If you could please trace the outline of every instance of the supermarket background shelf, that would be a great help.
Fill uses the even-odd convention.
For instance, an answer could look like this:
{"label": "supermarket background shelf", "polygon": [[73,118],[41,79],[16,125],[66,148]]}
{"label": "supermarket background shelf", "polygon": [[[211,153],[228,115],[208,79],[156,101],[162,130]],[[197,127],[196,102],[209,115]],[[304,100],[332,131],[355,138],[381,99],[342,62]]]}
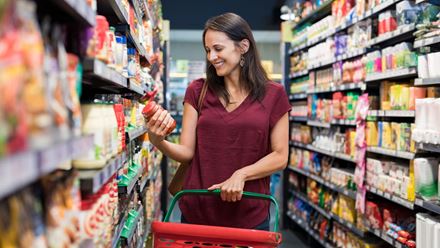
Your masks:
{"label": "supermarket background shelf", "polygon": [[323,246],[323,247],[328,248],[333,248],[333,246],[327,242],[323,241],[314,230],[310,229],[310,228],[307,223],[290,211],[289,211],[285,214],[292,220],[303,229],[311,236]]}
{"label": "supermarket background shelf", "polygon": [[330,128],[330,123],[327,123],[318,121],[308,120],[307,123],[307,125],[316,127],[329,128]]}
{"label": "supermarket background shelf", "polygon": [[293,93],[295,94],[290,94],[289,99],[290,100],[298,100],[307,99],[307,93]]}
{"label": "supermarket background shelf", "polygon": [[304,70],[299,72],[293,73],[292,72],[289,76],[290,79],[292,79],[308,75],[309,73],[309,71],[308,70]]}
{"label": "supermarket background shelf", "polygon": [[405,78],[415,76],[417,75],[417,69],[415,68],[402,68],[404,69],[399,69],[391,71],[384,72],[378,73],[367,74],[366,78],[366,82],[378,81],[388,79],[392,79]]}
{"label": "supermarket background shelf", "polygon": [[90,27],[95,25],[96,19],[96,14],[91,7],[88,6],[86,0],[50,0],[54,3],[60,8],[62,9],[74,18],[76,23],[82,24]]}
{"label": "supermarket background shelf", "polygon": [[407,159],[411,160],[415,158],[415,154],[410,152],[400,151],[392,150],[379,147],[371,147],[371,146],[367,148],[367,151],[370,152],[379,154],[384,155],[400,158]]}
{"label": "supermarket background shelf", "polygon": [[128,32],[127,31],[128,37],[135,46],[140,55],[144,57],[147,57],[147,54],[145,48],[143,47],[138,39],[133,32],[132,32],[130,28]]}
{"label": "supermarket background shelf", "polygon": [[314,10],[305,17],[300,20],[293,28],[299,27],[307,22],[312,22],[320,19],[324,17],[328,14],[330,13],[331,7],[333,0],[327,0],[320,5],[322,6],[320,6]]}
{"label": "supermarket background shelf", "polygon": [[352,190],[349,190],[334,184],[328,181],[324,180],[324,179],[309,172],[292,166],[287,167],[291,170],[303,175],[307,177],[309,177],[318,182],[322,184],[332,190],[342,194],[353,199],[356,199],[356,192]]}
{"label": "supermarket background shelf", "polygon": [[127,138],[130,142],[134,140],[147,132],[147,128],[144,126],[140,127],[134,128],[126,132],[127,136]]}
{"label": "supermarket background shelf", "polygon": [[367,49],[365,48],[359,48],[361,49],[356,49],[358,50],[348,52],[342,55],[340,55],[336,57],[336,61],[341,61],[349,59],[365,54],[367,51]]}
{"label": "supermarket background shelf", "polygon": [[316,152],[329,156],[333,157],[334,153],[333,155],[333,152],[329,151],[316,147],[315,147],[312,145],[307,145],[307,149],[311,150],[312,151]]}
{"label": "supermarket background shelf", "polygon": [[356,126],[356,122],[353,120],[345,120],[333,119],[331,122],[332,125],[343,125],[352,126]]}
{"label": "supermarket background shelf", "polygon": [[380,196],[393,202],[412,210],[414,209],[414,202],[409,201],[401,198],[397,196],[391,194],[369,186],[366,186],[367,190],[370,192]]}
{"label": "supermarket background shelf", "polygon": [[[36,150],[30,150],[17,153],[6,157],[0,158],[0,173],[4,178],[0,182],[0,199],[36,181],[41,177],[50,173],[57,169],[60,164],[70,159],[75,158],[83,154],[92,149],[93,141],[93,136],[89,135],[89,136],[76,137],[68,140],[56,141],[54,143]],[[20,171],[16,169],[20,167]]]}
{"label": "supermarket background shelf", "polygon": [[310,201],[304,194],[291,190],[290,193],[303,201],[307,203],[311,206],[317,211],[321,214],[328,219],[331,219],[331,216],[323,209],[317,205],[311,202]]}
{"label": "supermarket background shelf", "polygon": [[425,46],[438,45],[439,42],[440,44],[440,37],[438,36],[434,36],[436,37],[424,38],[426,39],[416,40],[414,43],[414,48],[420,48]]}
{"label": "supermarket background shelf", "polygon": [[309,64],[308,67],[309,70],[313,70],[321,67],[329,66],[336,62],[337,61],[336,58],[332,57],[334,58],[329,58],[315,63],[313,64]]}
{"label": "supermarket background shelf", "polygon": [[368,116],[373,117],[415,117],[415,111],[413,110],[369,110],[368,112]]}
{"label": "supermarket background shelf", "polygon": [[307,149],[307,144],[301,143],[302,142],[292,141],[293,140],[289,141],[289,144],[293,146],[302,148]]}
{"label": "supermarket background shelf", "polygon": [[302,122],[307,122],[307,118],[308,120],[307,116],[289,116],[289,120],[291,121]]}
{"label": "supermarket background shelf", "polygon": [[128,14],[126,10],[124,9],[120,0],[97,0],[98,10],[99,12],[100,8],[104,8],[107,10],[106,13],[111,12],[109,11],[108,10],[110,6],[112,12],[117,16],[118,22],[119,23],[124,24],[128,24]]}
{"label": "supermarket background shelf", "polygon": [[366,232],[363,231],[359,229],[352,223],[347,221],[332,213],[331,212],[331,217],[339,223],[347,228],[351,231],[356,234],[362,238],[366,237]]}
{"label": "supermarket background shelf", "polygon": [[113,248],[117,248],[118,246],[118,242],[121,236],[122,231],[124,227],[127,218],[126,214],[120,221],[118,225],[115,229],[113,235],[112,243],[111,247]]}
{"label": "supermarket background shelf", "polygon": [[121,237],[122,240],[123,238],[124,243],[131,247],[134,247],[130,245],[132,240],[132,238],[135,232],[139,225],[138,226],[138,221],[141,216],[143,216],[143,207],[141,206],[140,205],[137,211],[137,215],[133,222],[131,230],[129,230],[129,233],[127,237]]}
{"label": "supermarket background shelf", "polygon": [[[103,62],[97,59],[86,58],[84,62],[84,81],[88,83],[91,76],[93,78],[90,83],[96,86],[101,83],[101,86],[105,87],[106,89],[110,88],[127,89],[128,85],[127,84],[127,79],[120,73],[114,70],[109,67]],[[98,78],[105,81],[105,82],[101,82],[94,80],[94,79]],[[112,84],[106,83],[108,82]]]}
{"label": "supermarket background shelf", "polygon": [[80,186],[81,192],[88,195],[93,194],[99,191],[105,183],[107,183],[109,179],[113,176],[126,160],[126,153],[121,153],[114,158],[108,161],[106,165],[103,168],[95,170],[78,170],[78,176],[80,180]]}
{"label": "supermarket background shelf", "polygon": [[369,232],[372,233],[379,238],[385,241],[392,246],[396,248],[402,248],[406,247],[396,240],[393,239],[387,235],[382,230],[369,228]]}
{"label": "supermarket background shelf", "polygon": [[440,214],[440,202],[438,201],[426,201],[419,198],[416,198],[415,203],[416,205],[421,207],[432,212],[437,213],[435,214]]}
{"label": "supermarket background shelf", "polygon": [[137,174],[132,180],[128,186],[118,186],[118,193],[120,193],[130,195],[133,190],[138,182],[139,178],[142,173],[142,169],[140,169],[137,173]]}
{"label": "supermarket background shelf", "polygon": [[424,86],[439,85],[440,83],[440,78],[416,78],[414,84],[416,86]]}
{"label": "supermarket background shelf", "polygon": [[129,81],[129,89],[134,92],[142,96],[145,94],[145,93],[140,84],[136,82],[136,80],[132,78],[130,78]]}
{"label": "supermarket background shelf", "polygon": [[307,93],[311,94],[324,93],[331,93],[339,91],[344,91],[357,89],[364,90],[366,89],[366,84],[363,82],[360,82],[356,83],[348,83],[337,85],[331,85],[327,87],[317,88],[310,90],[309,89]]}
{"label": "supermarket background shelf", "polygon": [[417,143],[417,147],[418,149],[431,152],[440,153],[440,145],[438,144],[422,143]]}
{"label": "supermarket background shelf", "polygon": [[411,32],[415,30],[415,24],[408,24],[410,25],[406,25],[399,27],[398,28],[398,29],[391,32],[386,33],[379,36],[373,39],[369,42],[369,46],[372,46],[377,45],[382,43],[387,42],[393,39],[395,39],[402,38],[400,37],[408,34],[412,35],[412,33]]}

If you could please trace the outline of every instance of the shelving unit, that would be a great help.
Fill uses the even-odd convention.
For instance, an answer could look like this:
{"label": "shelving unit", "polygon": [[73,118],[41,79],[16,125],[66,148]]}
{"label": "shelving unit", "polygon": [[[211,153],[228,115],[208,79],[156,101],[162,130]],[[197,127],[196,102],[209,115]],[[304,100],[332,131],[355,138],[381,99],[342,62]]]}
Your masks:
{"label": "shelving unit", "polygon": [[307,93],[295,93],[297,94],[292,94],[289,96],[289,100],[296,100],[307,99]]}
{"label": "shelving unit", "polygon": [[[349,60],[383,48],[392,46],[403,41],[414,42],[413,32],[417,30],[415,24],[410,24],[372,39],[365,48],[350,52],[337,56],[326,56],[326,59],[318,61],[308,61],[308,74],[312,80],[315,72],[319,71],[323,73],[328,73],[322,69],[329,69],[336,62]],[[416,66],[378,73],[368,74],[363,82],[338,85],[333,84],[330,77],[326,85],[309,86],[306,94],[311,95],[317,95],[321,99],[331,99],[331,93],[350,90],[357,90],[377,93],[377,85],[387,80],[394,82],[393,80],[400,81],[416,78],[418,74]],[[317,35],[312,40],[307,40],[304,44],[292,48],[290,43],[285,46],[286,51],[284,60],[285,70],[289,71],[289,57],[298,52],[304,51],[313,46],[338,33],[344,32],[353,25],[368,18],[376,18],[386,10],[393,8],[403,0],[388,0],[367,11],[361,16],[350,16],[351,20],[343,21],[340,26]],[[415,117],[415,110],[369,110],[368,115],[368,121],[382,120],[392,122],[412,122]],[[420,201],[415,203],[397,196],[368,187],[368,192],[379,196],[385,201],[389,201],[414,211],[416,211],[415,205],[424,206],[430,211],[440,213],[440,203]],[[356,127],[356,121],[338,120],[333,119],[328,124],[308,119],[307,121],[301,120],[301,124],[313,127],[313,132],[330,132],[337,128]],[[289,170],[306,177],[310,178],[332,190],[356,200],[356,192],[337,187],[324,179],[310,172],[289,166]],[[335,153],[306,144],[294,141],[290,141],[290,146],[301,149],[315,152],[327,156],[356,164],[357,160],[346,154]],[[416,153],[401,151],[390,150],[379,147],[367,147],[368,156],[376,154],[400,159],[411,160],[416,158]],[[349,223],[332,214],[331,218],[345,227],[353,233],[360,237],[369,237],[368,232],[375,233],[376,230],[363,231],[356,228],[353,223]],[[415,41],[414,48],[419,48],[425,46],[433,46],[440,43],[440,39],[437,37]],[[426,79],[419,79],[415,81],[415,86],[440,86],[440,78]],[[440,145],[418,144],[418,151],[440,152]],[[395,247],[406,247],[398,242],[380,233],[376,237]],[[284,80],[287,90],[289,89],[294,75]],[[298,99],[298,94],[290,94],[290,100]],[[316,209],[307,199],[299,195],[298,198],[303,199]],[[289,190],[285,197],[296,194]],[[293,220],[287,211],[287,221]],[[291,118],[291,122],[300,122],[300,120]],[[323,16],[328,15],[327,11],[322,11]],[[289,183],[286,178],[285,187],[288,187]],[[306,99],[303,94],[300,99]],[[287,176],[293,172],[286,172]],[[362,221],[361,217],[356,221]],[[417,156],[421,155],[417,151]],[[327,130],[317,128],[326,128]]]}
{"label": "shelving unit", "polygon": [[289,79],[292,79],[305,76],[309,74],[309,71],[308,70],[304,70],[299,72],[293,73],[291,73],[289,77],[291,78]]}
{"label": "shelving unit", "polygon": [[132,129],[126,132],[126,136],[130,142],[134,140],[147,132],[147,128],[144,126],[140,127],[138,127],[134,129]]}
{"label": "shelving unit", "polygon": [[291,121],[302,122],[307,122],[307,118],[308,120],[307,116],[289,116],[289,120]]}
{"label": "shelving unit", "polygon": [[385,241],[392,246],[396,248],[405,248],[405,246],[401,244],[401,243],[396,240],[393,239],[387,235],[382,230],[376,229],[369,229],[369,232],[372,233],[379,238]]}
{"label": "shelving unit", "polygon": [[333,246],[329,243],[322,240],[315,231],[314,231],[308,226],[307,222],[304,221],[300,218],[296,216],[296,215],[289,211],[288,213],[287,211],[287,216],[292,220],[299,226],[303,229],[312,237],[322,245],[323,247],[328,248],[333,248]]}
{"label": "shelving unit", "polygon": [[87,4],[86,0],[50,0],[54,3],[61,9],[63,9],[67,14],[73,18],[78,22],[83,25],[88,26],[94,26],[95,24],[95,17],[96,15],[92,9]]}

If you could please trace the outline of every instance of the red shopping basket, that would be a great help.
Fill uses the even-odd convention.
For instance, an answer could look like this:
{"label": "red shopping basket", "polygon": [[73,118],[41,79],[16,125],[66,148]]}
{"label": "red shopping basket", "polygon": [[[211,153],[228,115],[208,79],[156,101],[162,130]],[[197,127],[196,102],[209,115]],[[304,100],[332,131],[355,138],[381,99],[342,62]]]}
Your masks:
{"label": "red shopping basket", "polygon": [[282,239],[281,234],[277,232],[279,215],[278,204],[274,197],[267,195],[249,192],[243,192],[243,197],[264,199],[269,200],[275,205],[275,218],[274,232],[246,229],[201,225],[174,223],[168,222],[171,214],[176,203],[183,195],[220,195],[220,190],[209,191],[207,190],[185,190],[176,194],[172,201],[169,209],[163,221],[164,222],[153,222],[152,227],[152,231],[154,238],[154,248],[200,248],[204,247],[217,248],[229,247],[234,248],[267,248],[278,247]]}

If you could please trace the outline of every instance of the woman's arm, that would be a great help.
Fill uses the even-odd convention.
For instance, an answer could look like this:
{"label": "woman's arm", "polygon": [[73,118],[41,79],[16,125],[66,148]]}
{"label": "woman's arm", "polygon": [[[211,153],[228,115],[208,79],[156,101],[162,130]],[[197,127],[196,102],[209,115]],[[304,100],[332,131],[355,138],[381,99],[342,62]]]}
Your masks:
{"label": "woman's arm", "polygon": [[182,124],[182,130],[180,138],[180,144],[175,144],[165,140],[166,131],[171,124],[171,116],[166,110],[162,111],[158,111],[155,113],[147,124],[150,140],[159,150],[172,159],[181,162],[188,162],[192,160],[195,151],[196,135],[196,129],[198,117],[198,113],[191,104],[185,103],[184,106]]}
{"label": "woman's arm", "polygon": [[288,126],[289,124],[288,115],[287,113],[280,118],[271,131],[270,138],[272,152],[253,164],[242,168],[234,172],[234,174],[228,179],[222,183],[211,186],[208,190],[221,189],[221,196],[224,201],[230,201],[234,202],[241,199],[242,194],[245,182],[266,177],[277,171],[285,169],[287,165],[288,155],[288,143],[289,135]]}

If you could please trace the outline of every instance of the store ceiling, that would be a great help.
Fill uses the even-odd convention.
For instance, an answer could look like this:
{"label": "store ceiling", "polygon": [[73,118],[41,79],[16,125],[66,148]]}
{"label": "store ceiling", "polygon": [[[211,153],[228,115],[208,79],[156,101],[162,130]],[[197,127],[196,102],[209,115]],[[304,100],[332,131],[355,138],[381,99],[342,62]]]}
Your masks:
{"label": "store ceiling", "polygon": [[203,29],[205,21],[213,16],[215,16],[225,12],[233,12],[240,15],[247,20],[253,30],[280,30],[280,7],[284,4],[285,0],[184,0],[162,0],[163,13],[164,19],[167,19],[171,21],[171,30],[182,29],[186,29],[199,30]]}

